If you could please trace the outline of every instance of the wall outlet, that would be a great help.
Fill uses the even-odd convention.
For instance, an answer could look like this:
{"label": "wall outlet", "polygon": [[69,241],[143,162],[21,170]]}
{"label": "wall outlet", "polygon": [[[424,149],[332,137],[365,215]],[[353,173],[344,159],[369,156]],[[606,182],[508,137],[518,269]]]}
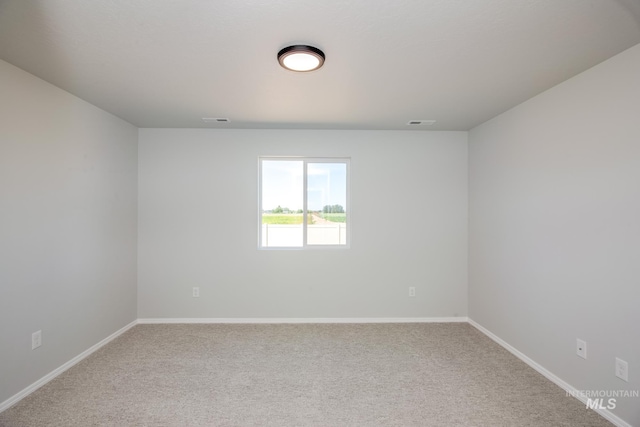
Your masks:
{"label": "wall outlet", "polygon": [[577,343],[576,354],[580,357],[587,359],[587,345],[585,341],[578,339],[577,338]]}
{"label": "wall outlet", "polygon": [[199,287],[193,287],[192,292],[192,296],[195,298],[200,297],[200,291]]}
{"label": "wall outlet", "polygon": [[415,297],[416,295],[416,288],[414,287],[409,287],[408,296],[411,297]]}
{"label": "wall outlet", "polygon": [[41,346],[42,342],[42,334],[41,330],[38,331],[33,333],[32,336],[32,350],[33,350]]}
{"label": "wall outlet", "polygon": [[615,373],[616,377],[617,377],[627,382],[628,382],[628,363],[625,361],[616,357],[615,362]]}

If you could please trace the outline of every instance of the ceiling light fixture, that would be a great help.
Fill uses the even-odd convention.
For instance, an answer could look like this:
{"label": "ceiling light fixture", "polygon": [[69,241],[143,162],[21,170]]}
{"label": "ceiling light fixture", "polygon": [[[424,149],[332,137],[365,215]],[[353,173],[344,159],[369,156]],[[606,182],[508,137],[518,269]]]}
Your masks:
{"label": "ceiling light fixture", "polygon": [[283,68],[293,71],[300,72],[306,72],[315,70],[319,68],[323,65],[325,59],[325,55],[321,50],[311,46],[305,45],[291,45],[279,51],[277,56],[280,64]]}

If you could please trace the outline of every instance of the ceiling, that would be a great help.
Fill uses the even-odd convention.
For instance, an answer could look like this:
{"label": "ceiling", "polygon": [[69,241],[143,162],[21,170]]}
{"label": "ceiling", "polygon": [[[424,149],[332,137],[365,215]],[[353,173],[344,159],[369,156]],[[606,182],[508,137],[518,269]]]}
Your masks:
{"label": "ceiling", "polygon": [[[372,129],[467,130],[640,42],[640,0],[178,0],[0,0],[0,58],[140,127]],[[325,67],[311,73],[295,73],[279,67],[276,52],[291,44],[312,44],[326,53]],[[437,120],[432,126],[407,126],[408,121],[418,119]],[[231,123],[203,123],[202,117],[228,117]]]}

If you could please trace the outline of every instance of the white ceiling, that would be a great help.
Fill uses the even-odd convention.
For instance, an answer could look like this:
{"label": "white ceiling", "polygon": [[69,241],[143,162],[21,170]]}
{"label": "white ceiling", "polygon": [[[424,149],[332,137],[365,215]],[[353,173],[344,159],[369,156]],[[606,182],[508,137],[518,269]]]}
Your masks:
{"label": "white ceiling", "polygon": [[[640,0],[119,0],[0,0],[0,58],[76,95],[140,127],[395,129],[416,129],[405,124],[412,119],[434,119],[438,122],[424,130],[467,130],[606,59],[640,42]],[[311,44],[325,51],[325,67],[312,73],[295,73],[282,69],[275,58],[278,51],[289,44]],[[229,117],[231,124],[203,124],[202,117]]]}

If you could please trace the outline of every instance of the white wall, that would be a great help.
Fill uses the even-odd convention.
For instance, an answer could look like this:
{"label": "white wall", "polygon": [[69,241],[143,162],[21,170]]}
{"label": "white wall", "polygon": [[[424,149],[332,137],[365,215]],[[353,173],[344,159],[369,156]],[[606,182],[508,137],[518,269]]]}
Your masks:
{"label": "white wall", "polygon": [[[474,129],[469,133],[470,253],[469,313],[470,317],[568,383],[581,390],[640,390],[640,44],[565,82]],[[640,399],[619,399],[615,413],[633,425],[640,425]],[[630,383],[614,377],[614,360],[616,356],[629,362]],[[580,359],[575,355],[576,337],[587,341],[588,360]]]}
{"label": "white wall", "polygon": [[[137,131],[135,127],[5,62],[0,60],[0,404],[26,387],[132,321],[136,319],[136,265]],[[43,346],[31,351],[31,333],[42,329]]]}
{"label": "white wall", "polygon": [[[140,318],[301,318],[372,317],[432,317],[467,316],[467,132],[419,132],[278,130],[266,131],[171,129],[140,129],[139,134],[139,221],[138,312]],[[258,159],[260,155],[351,157],[351,248],[346,250],[268,251],[257,249]],[[417,286],[417,297],[408,299],[408,286]],[[201,298],[192,298],[190,289],[195,286],[200,287]]]}

